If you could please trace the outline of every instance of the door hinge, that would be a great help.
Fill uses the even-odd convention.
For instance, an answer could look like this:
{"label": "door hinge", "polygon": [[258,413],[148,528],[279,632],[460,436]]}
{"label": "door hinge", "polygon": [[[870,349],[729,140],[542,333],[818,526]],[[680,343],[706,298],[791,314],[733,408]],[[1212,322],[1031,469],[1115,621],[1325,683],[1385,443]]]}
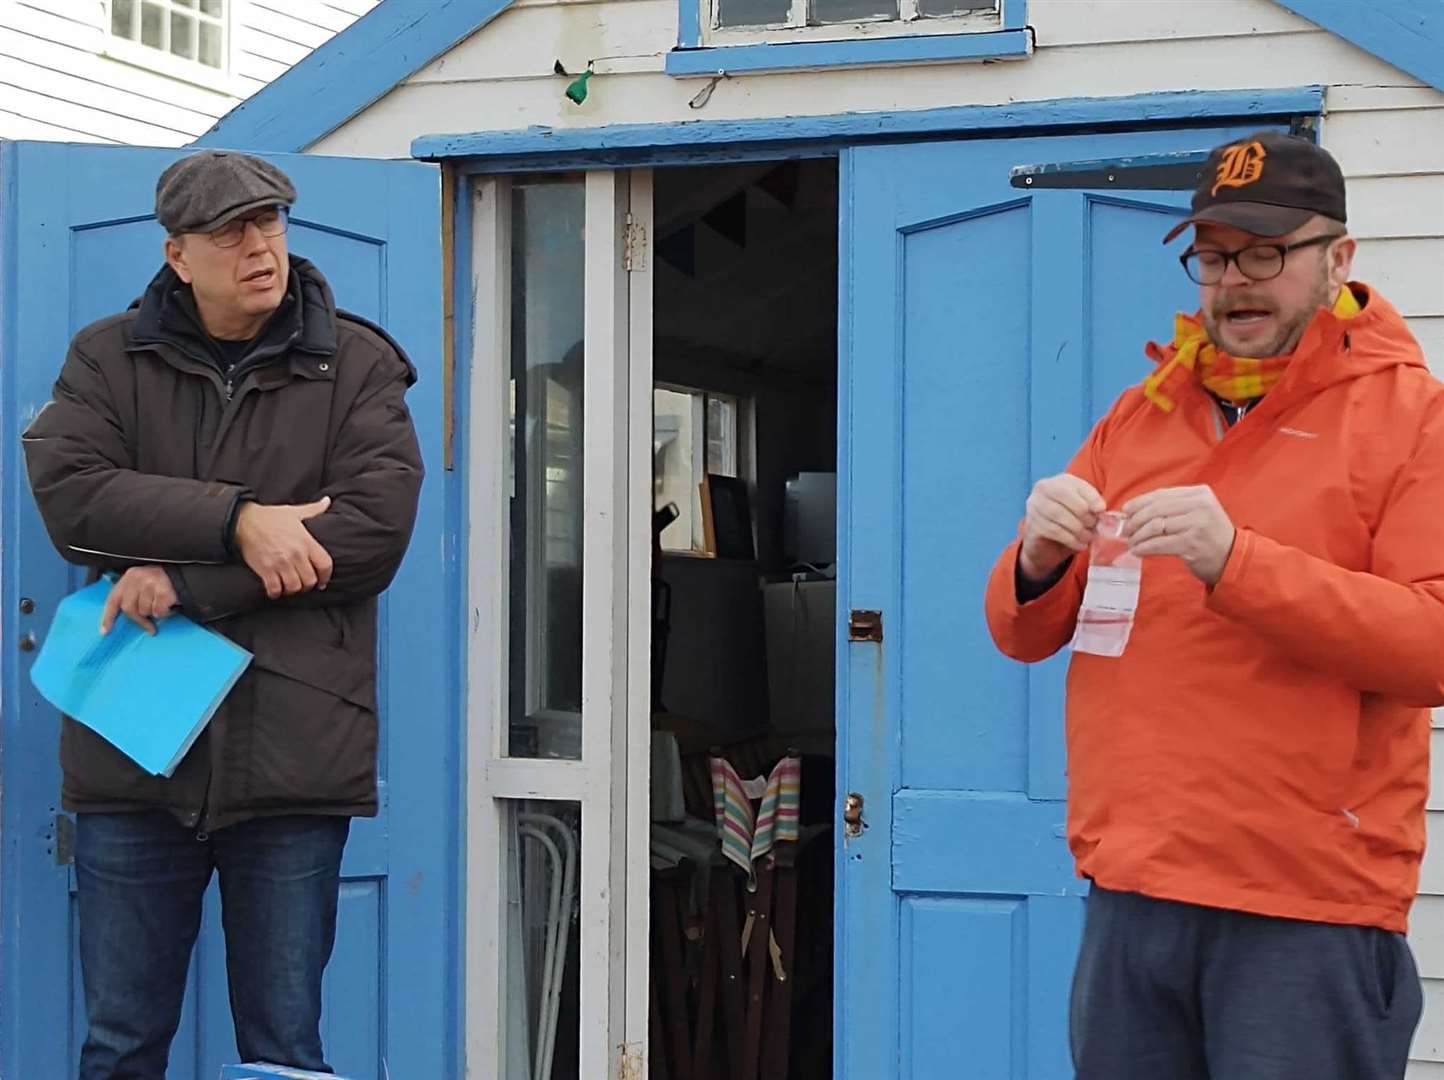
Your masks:
{"label": "door hinge", "polygon": [[640,1044],[622,1044],[619,1048],[620,1053],[619,1080],[643,1080],[643,1052]]}
{"label": "door hinge", "polygon": [[864,800],[863,796],[855,792],[850,792],[845,796],[843,811],[844,837],[851,839],[860,837],[866,825],[863,818]]}
{"label": "door hinge", "polygon": [[647,241],[645,228],[634,220],[629,212],[626,218],[623,234],[623,269],[628,272],[647,270]]}

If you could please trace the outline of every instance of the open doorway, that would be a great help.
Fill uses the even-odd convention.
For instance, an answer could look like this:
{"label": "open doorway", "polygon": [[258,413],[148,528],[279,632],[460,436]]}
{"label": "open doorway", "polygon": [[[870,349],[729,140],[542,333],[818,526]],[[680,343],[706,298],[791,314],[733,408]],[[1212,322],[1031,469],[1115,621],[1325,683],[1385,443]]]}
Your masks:
{"label": "open doorway", "polygon": [[833,159],[656,170],[654,177],[653,571],[650,1071],[655,1080],[820,1080],[831,1076],[832,1032],[835,579],[836,575],[838,169]]}

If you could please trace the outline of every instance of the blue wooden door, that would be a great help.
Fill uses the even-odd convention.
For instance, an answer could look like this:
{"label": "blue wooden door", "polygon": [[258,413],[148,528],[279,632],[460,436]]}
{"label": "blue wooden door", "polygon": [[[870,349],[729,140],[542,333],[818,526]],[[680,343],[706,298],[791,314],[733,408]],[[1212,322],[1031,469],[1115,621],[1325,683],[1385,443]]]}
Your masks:
{"label": "blue wooden door", "polygon": [[846,151],[843,160],[841,551],[844,631],[850,609],[881,611],[882,642],[843,642],[839,672],[840,792],[861,795],[863,831],[839,850],[837,1076],[842,1080],[966,1078],[973,1080],[1068,1078],[1067,1001],[1086,893],[1066,851],[1062,676],[1066,657],[1028,669],[997,654],[985,628],[981,599],[991,564],[1014,533],[1033,480],[1060,470],[1122,388],[1150,371],[1142,342],[1171,334],[1173,311],[1195,306],[1195,291],[1161,238],[1186,203],[1186,192],[1020,188],[1009,184],[1014,166],[1202,151],[1242,131],[1212,130],[873,146]]}
{"label": "blue wooden door", "polygon": [[[336,952],[326,978],[323,1024],[329,1061],[347,1078],[456,1076],[456,717],[452,626],[456,577],[444,506],[438,174],[423,164],[275,156],[300,190],[289,235],[291,251],[314,260],[331,281],[340,305],[383,324],[408,348],[421,373],[409,396],[428,471],[411,551],[383,602],[380,644],[381,814],[355,823],[345,856]],[[3,496],[3,877],[0,898],[0,1076],[57,1079],[73,1073],[84,1031],[84,1007],[75,955],[74,875],[69,862],[70,824],[58,804],[57,715],[35,693],[26,674],[59,599],[80,582],[78,571],[62,562],[47,539],[24,479],[18,434],[47,399],[71,335],[84,324],[129,305],[161,264],[162,231],[152,218],[155,179],[179,151],[32,143],[0,143],[0,425]],[[212,887],[168,1076],[176,1080],[214,1080],[222,1063],[235,1060],[217,896]]]}

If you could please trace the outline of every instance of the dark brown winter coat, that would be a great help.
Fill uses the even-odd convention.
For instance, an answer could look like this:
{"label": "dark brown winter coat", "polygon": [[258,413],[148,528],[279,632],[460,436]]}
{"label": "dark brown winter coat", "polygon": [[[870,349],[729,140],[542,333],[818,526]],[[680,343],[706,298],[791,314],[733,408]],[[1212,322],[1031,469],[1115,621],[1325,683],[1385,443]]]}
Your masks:
{"label": "dark brown winter coat", "polygon": [[[336,309],[328,283],[309,262],[292,256],[289,289],[280,308],[242,359],[223,375],[223,355],[203,331],[190,292],[167,266],[157,275],[137,307],[84,328],[73,340],[53,396],[23,436],[32,490],[52,540],[66,559],[102,570],[161,564],[169,571],[185,612],[253,652],[254,659],[171,779],[150,776],[90,730],[66,718],[62,728],[63,804],[72,812],[163,808],[197,830],[219,828],[250,817],[299,812],[365,816],[376,812],[377,713],[376,682],[377,596],[391,581],[410,540],[422,475],[419,447],[403,395],[417,375],[402,350],[379,328]],[[242,499],[272,504],[300,504],[331,496],[328,512],[305,523],[335,562],[329,588],[273,602],[231,545],[235,516]]]}

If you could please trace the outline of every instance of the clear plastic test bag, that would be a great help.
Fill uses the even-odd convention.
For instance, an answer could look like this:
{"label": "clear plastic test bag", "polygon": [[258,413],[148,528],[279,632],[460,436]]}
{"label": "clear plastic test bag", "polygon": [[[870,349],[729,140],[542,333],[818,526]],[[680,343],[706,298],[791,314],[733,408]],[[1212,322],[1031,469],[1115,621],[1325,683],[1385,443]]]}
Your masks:
{"label": "clear plastic test bag", "polygon": [[1099,515],[1095,536],[1090,548],[1087,585],[1079,612],[1072,644],[1072,651],[1117,658],[1123,653],[1130,637],[1140,593],[1142,562],[1130,549],[1122,534],[1125,518],[1121,512],[1108,511]]}

